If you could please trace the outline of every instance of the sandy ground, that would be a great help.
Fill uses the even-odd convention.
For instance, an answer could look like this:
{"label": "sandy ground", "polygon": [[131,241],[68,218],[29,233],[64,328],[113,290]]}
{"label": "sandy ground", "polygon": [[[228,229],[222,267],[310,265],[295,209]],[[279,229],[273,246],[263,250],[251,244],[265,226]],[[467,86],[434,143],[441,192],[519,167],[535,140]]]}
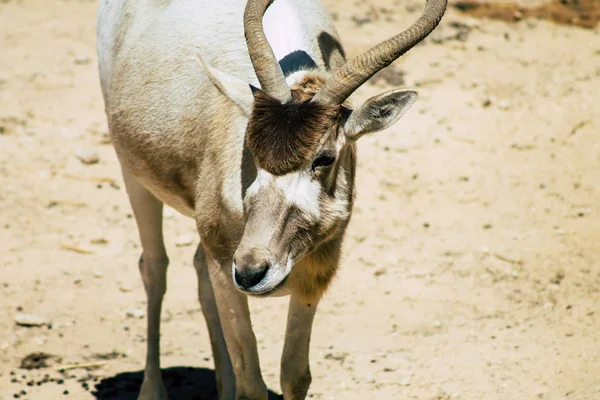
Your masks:
{"label": "sandy ground", "polygon": [[[433,400],[600,399],[600,108],[600,31],[528,19],[515,23],[472,18],[452,8],[435,34],[354,96],[356,103],[397,83],[420,89],[420,99],[399,125],[361,141],[356,211],[347,238],[342,271],[317,313],[311,351],[313,382],[310,399],[420,399]],[[0,399],[135,399],[145,353],[144,291],[136,269],[140,246],[113,149],[105,140],[106,128],[95,60],[95,0],[0,0]],[[171,261],[163,321],[163,362],[173,399],[214,399],[213,367],[207,333],[196,297],[195,274],[191,262],[196,240],[193,222],[167,208],[164,228]],[[406,26],[420,12],[420,0],[374,0],[368,4],[330,0],[324,2],[335,13],[350,56]],[[270,390],[279,393],[278,371],[285,321],[285,299],[251,300],[264,375]],[[20,369],[22,358],[39,351],[55,356],[42,369]],[[42,327],[19,327],[14,321],[20,311],[47,319]],[[83,150],[97,153],[100,162],[86,166],[76,156]],[[89,369],[68,367],[92,363]]]}

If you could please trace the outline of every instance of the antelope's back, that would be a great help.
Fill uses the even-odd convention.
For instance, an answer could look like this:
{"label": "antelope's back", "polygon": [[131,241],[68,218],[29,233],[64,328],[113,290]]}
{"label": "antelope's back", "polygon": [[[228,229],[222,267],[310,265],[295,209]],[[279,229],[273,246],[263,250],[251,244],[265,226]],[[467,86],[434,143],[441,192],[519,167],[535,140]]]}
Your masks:
{"label": "antelope's back", "polygon": [[[188,88],[194,85],[206,93],[206,80],[196,60],[196,54],[201,55],[205,62],[221,71],[257,85],[244,39],[243,14],[246,0],[100,0],[98,12],[98,54],[101,82],[105,100],[112,102],[122,91],[155,90],[172,95],[186,96],[198,91]],[[310,66],[311,61],[321,68],[325,64],[321,48],[324,41],[337,41],[337,34],[330,17],[317,0],[276,0],[265,15],[264,22],[265,33],[279,61],[292,53],[301,57],[291,57],[291,61]]]}

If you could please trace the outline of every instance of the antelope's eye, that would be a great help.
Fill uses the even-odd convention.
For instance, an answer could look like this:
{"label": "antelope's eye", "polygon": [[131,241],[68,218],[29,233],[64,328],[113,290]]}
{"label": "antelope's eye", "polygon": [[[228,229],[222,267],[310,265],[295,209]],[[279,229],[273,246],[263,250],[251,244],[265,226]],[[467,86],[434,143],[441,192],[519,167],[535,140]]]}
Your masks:
{"label": "antelope's eye", "polygon": [[329,166],[335,161],[335,157],[332,155],[328,153],[321,153],[313,162],[311,168],[313,171],[318,168],[321,167],[325,167]]}

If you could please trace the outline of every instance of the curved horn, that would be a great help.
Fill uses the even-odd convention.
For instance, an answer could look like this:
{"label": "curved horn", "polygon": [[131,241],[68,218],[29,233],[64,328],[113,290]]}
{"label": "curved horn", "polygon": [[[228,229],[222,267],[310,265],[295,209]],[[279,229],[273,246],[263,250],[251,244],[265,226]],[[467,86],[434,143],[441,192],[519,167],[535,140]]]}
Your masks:
{"label": "curved horn", "polygon": [[291,93],[285,81],[284,75],[271,47],[268,43],[263,28],[262,20],[266,10],[273,0],[248,0],[244,14],[244,28],[246,41],[249,53],[254,69],[263,91],[284,103],[291,98]]}
{"label": "curved horn", "polygon": [[390,64],[421,41],[433,31],[440,21],[446,9],[447,0],[427,0],[424,12],[418,20],[406,30],[391,38],[379,44],[348,62],[335,72],[326,82],[313,99],[313,101],[335,104],[341,104],[357,89],[377,72]]}

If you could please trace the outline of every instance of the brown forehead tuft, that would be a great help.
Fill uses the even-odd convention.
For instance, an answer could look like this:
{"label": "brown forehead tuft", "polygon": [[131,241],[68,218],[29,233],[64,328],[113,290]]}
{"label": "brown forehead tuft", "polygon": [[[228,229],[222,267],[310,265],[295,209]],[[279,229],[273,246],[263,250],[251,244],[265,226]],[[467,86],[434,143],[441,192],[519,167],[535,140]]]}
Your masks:
{"label": "brown forehead tuft", "polygon": [[312,99],[319,89],[325,82],[325,78],[321,76],[317,75],[307,75],[299,82],[295,84],[290,87],[293,99],[297,102],[305,101]]}
{"label": "brown forehead tuft", "polygon": [[[303,97],[293,93],[293,101],[283,104],[261,91],[255,93],[253,109],[247,128],[247,143],[259,167],[274,175],[283,175],[298,169],[312,156],[319,141],[341,113],[339,106],[333,106],[309,102],[314,95],[311,90],[297,89],[302,91]],[[297,98],[304,98],[298,102]]]}

